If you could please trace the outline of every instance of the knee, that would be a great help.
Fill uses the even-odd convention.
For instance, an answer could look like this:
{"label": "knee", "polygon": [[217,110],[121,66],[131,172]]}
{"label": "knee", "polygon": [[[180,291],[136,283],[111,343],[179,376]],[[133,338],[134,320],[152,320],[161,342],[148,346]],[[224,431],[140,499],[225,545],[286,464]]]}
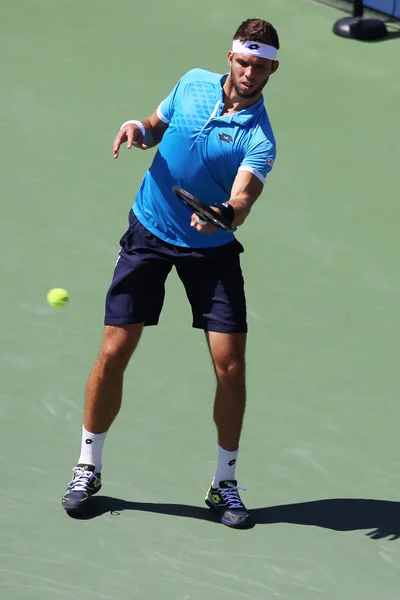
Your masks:
{"label": "knee", "polygon": [[233,357],[220,360],[214,362],[216,371],[219,378],[224,377],[224,378],[235,379],[243,377],[245,373],[245,363],[244,359],[240,359]]}
{"label": "knee", "polygon": [[109,369],[124,370],[128,364],[131,354],[131,352],[125,344],[118,343],[114,341],[104,341],[100,350],[98,360],[105,369]]}
{"label": "knee", "polygon": [[120,326],[106,326],[103,341],[98,358],[98,361],[104,369],[110,369],[124,371],[140,339],[143,327],[143,324]]}
{"label": "knee", "polygon": [[106,331],[104,337],[98,359],[103,368],[117,370],[125,370],[135,346],[130,336],[123,330],[114,330],[110,331]]}

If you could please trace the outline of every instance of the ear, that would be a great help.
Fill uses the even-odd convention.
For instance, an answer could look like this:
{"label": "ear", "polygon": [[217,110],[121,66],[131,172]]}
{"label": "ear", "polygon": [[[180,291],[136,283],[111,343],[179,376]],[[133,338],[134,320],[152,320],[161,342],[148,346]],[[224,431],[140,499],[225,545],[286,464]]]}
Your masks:
{"label": "ear", "polygon": [[273,62],[272,60],[271,74],[275,73],[278,70],[279,66],[279,62],[278,60],[274,60]]}
{"label": "ear", "polygon": [[228,63],[231,67],[232,65],[232,61],[234,53],[231,51],[229,51],[228,54]]}

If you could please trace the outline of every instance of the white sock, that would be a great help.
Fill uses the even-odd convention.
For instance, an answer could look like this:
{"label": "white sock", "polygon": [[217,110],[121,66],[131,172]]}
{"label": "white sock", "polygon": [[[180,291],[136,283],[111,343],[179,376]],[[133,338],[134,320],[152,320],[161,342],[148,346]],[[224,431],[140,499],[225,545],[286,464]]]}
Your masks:
{"label": "white sock", "polygon": [[226,480],[235,480],[235,472],[239,448],[235,451],[228,451],[224,449],[220,446],[218,446],[218,463],[216,473],[214,479],[214,487],[218,487],[220,482]]}
{"label": "white sock", "polygon": [[101,471],[102,465],[102,454],[104,442],[108,431],[98,434],[94,434],[87,431],[82,426],[82,434],[81,451],[78,464],[90,464],[95,466],[95,472],[97,473]]}

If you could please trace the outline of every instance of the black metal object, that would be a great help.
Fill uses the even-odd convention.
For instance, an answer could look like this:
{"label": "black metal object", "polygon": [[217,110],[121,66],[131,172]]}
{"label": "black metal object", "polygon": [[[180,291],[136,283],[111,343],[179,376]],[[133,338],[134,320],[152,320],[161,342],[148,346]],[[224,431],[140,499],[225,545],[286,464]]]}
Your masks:
{"label": "black metal object", "polygon": [[363,15],[364,9],[363,4],[363,0],[354,0],[353,5],[353,17],[362,17]]}
{"label": "black metal object", "polygon": [[333,27],[333,32],[337,35],[343,37],[361,40],[371,40],[382,39],[387,36],[388,32],[385,23],[379,19],[370,17],[364,17],[364,11],[363,0],[354,0],[353,7],[353,16],[343,18],[336,21]]}

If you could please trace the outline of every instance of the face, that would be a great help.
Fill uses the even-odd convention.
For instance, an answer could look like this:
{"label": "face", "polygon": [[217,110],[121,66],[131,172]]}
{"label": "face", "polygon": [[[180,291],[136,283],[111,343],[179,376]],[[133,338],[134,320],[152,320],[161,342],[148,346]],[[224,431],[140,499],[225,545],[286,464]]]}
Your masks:
{"label": "face", "polygon": [[238,96],[249,99],[254,97],[261,93],[269,78],[278,68],[280,62],[244,54],[228,52],[228,61],[231,66],[231,81]]}

